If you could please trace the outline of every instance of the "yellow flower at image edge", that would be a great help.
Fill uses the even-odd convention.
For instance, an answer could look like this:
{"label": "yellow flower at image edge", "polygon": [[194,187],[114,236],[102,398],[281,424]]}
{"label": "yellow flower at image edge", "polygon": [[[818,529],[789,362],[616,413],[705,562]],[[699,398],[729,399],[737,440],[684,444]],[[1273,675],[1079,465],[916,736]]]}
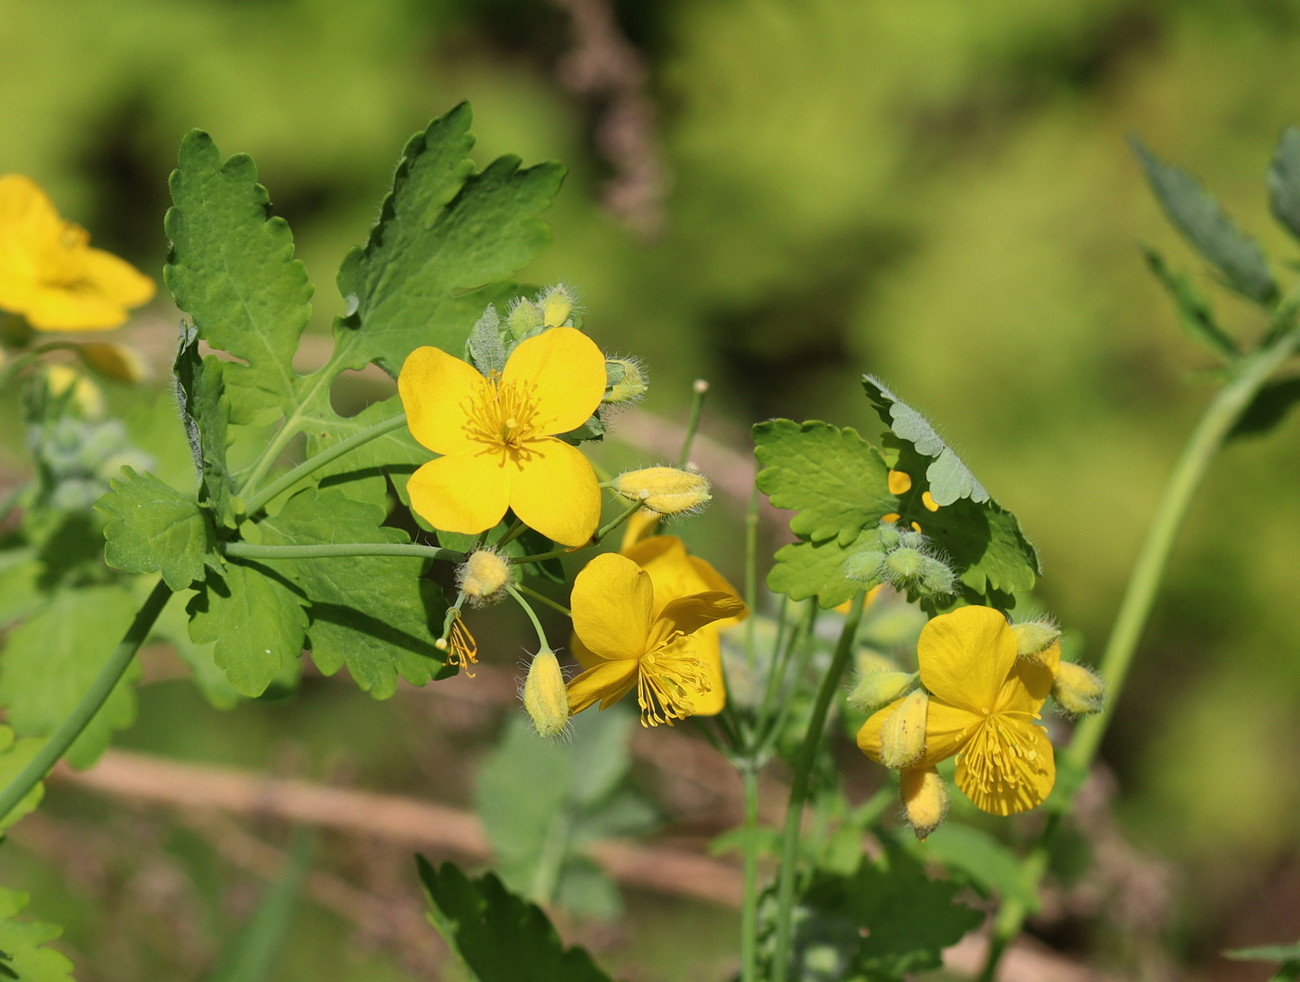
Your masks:
{"label": "yellow flower at image edge", "polygon": [[88,233],[77,225],[63,221],[48,197],[35,182],[19,174],[0,175],[0,309],[23,315],[32,327],[42,330],[95,330],[115,327],[126,321],[128,309],[148,302],[155,293],[154,282],[126,262],[106,251],[90,247]]}
{"label": "yellow flower at image edge", "polygon": [[439,457],[419,467],[406,484],[414,511],[439,530],[474,534],[495,526],[509,508],[527,525],[564,546],[584,546],[598,526],[601,502],[597,479],[584,454],[555,436],[581,426],[598,407],[605,388],[604,356],[590,339],[576,329],[559,327],[524,341],[512,352],[500,376],[485,377],[466,362],[434,347],[419,347],[407,358],[397,381],[411,435]]}
{"label": "yellow flower at image edge", "polygon": [[659,602],[651,574],[623,555],[607,554],[595,557],[576,577],[571,596],[574,630],[574,654],[586,670],[568,684],[569,711],[576,714],[598,702],[603,710],[636,688],[644,726],[671,724],[695,713],[698,700],[708,695],[713,685],[701,657],[699,632],[709,624],[744,613],[744,604],[732,594],[711,589]]}
{"label": "yellow flower at image edge", "polygon": [[[1042,804],[1055,782],[1054,752],[1044,729],[1035,722],[1052,685],[1060,648],[1053,648],[1034,659],[1018,659],[1015,635],[1002,613],[989,607],[967,606],[931,619],[922,631],[917,645],[921,682],[929,692],[923,755],[908,764],[908,768],[927,768],[948,757],[957,756],[955,783],[979,809],[1002,816],[1024,811]],[[856,740],[863,753],[880,762],[883,726],[903,700],[897,700],[869,717]]]}

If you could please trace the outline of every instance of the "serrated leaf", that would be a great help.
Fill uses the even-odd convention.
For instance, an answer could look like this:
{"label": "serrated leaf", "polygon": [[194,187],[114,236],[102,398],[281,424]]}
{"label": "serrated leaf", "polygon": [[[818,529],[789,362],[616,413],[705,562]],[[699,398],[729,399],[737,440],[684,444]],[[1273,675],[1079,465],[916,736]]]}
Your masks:
{"label": "serrated leaf", "polygon": [[1283,131],[1273,157],[1268,176],[1271,211],[1280,223],[1296,238],[1300,238],[1300,129],[1290,125]]}
{"label": "serrated leaf", "polygon": [[923,415],[901,401],[875,377],[864,376],[863,385],[868,397],[881,420],[898,438],[911,444],[922,457],[931,458],[924,471],[925,481],[934,500],[939,506],[949,505],[964,497],[979,502],[988,500],[988,492],[937,433]]}
{"label": "serrated leaf", "polygon": [[797,511],[790,523],[791,530],[801,537],[817,542],[835,538],[843,545],[854,540],[862,527],[876,524],[882,516],[894,510],[896,500],[887,487],[887,467],[878,452],[851,428],[842,429],[816,420],[800,424],[783,418],[759,423],[752,428],[756,455],[765,468],[757,476],[758,488],[766,493],[774,506]]}
{"label": "serrated leaf", "polygon": [[1130,143],[1145,172],[1149,185],[1166,214],[1193,247],[1221,273],[1228,284],[1243,295],[1263,305],[1271,304],[1277,298],[1277,287],[1259,244],[1254,239],[1244,235],[1211,194],[1192,176],[1177,166],[1164,163],[1147,149],[1137,137],[1130,137]]}
{"label": "serrated leaf", "polygon": [[240,693],[234,688],[225,672],[216,664],[213,645],[195,643],[189,635],[189,615],[184,605],[173,600],[165,606],[154,625],[153,636],[172,645],[181,659],[191,668],[195,685],[211,705],[218,709],[227,710],[234,708],[242,699]]}
{"label": "serrated leaf", "polygon": [[1261,387],[1228,435],[1230,439],[1251,436],[1260,436],[1270,431],[1283,421],[1293,406],[1300,401],[1300,378],[1287,378],[1268,383]]}
{"label": "serrated leaf", "polygon": [[359,368],[374,360],[394,375],[415,346],[432,345],[459,356],[471,326],[489,303],[508,299],[515,288],[497,283],[530,261],[549,240],[549,229],[536,217],[548,206],[563,178],[563,168],[554,163],[522,168],[517,157],[501,157],[477,175],[467,155],[473,144],[470,107],[464,102],[411,138],[397,167],[392,193],[383,201],[380,219],[365,246],[349,253],[339,274],[339,288],[348,303],[349,315],[335,334],[345,350],[342,367]]}
{"label": "serrated leaf", "polygon": [[298,379],[291,360],[310,315],[311,286],[302,263],[293,258],[293,235],[284,219],[271,216],[267,190],[257,183],[256,164],[244,153],[223,160],[209,134],[194,129],[181,142],[179,165],[168,180],[175,206],[168,210],[164,223],[172,247],[163,277],[179,308],[190,315],[202,339],[246,363],[226,366],[226,382],[232,393],[231,404],[240,422],[267,422],[293,409]]}
{"label": "serrated leaf", "polygon": [[[396,690],[399,676],[414,685],[423,685],[444,667],[445,655],[433,646],[447,607],[434,583],[421,578],[428,561],[418,557],[350,557],[279,561],[268,563],[297,584],[308,601],[308,640],[313,660],[324,675],[332,675],[345,665],[358,686],[376,698],[389,698]],[[408,535],[399,529],[382,526],[386,511],[382,505],[351,500],[338,489],[307,489],[293,496],[277,514],[259,523],[265,545],[355,542],[410,542]]]}
{"label": "serrated leaf", "polygon": [[[7,726],[0,725],[0,787],[7,787],[23,770],[45,743],[44,738],[30,737],[17,740],[12,729]],[[38,782],[5,816],[0,816],[0,832],[11,826],[38,806],[43,796],[44,787],[42,782]]]}
{"label": "serrated leaf", "polygon": [[[117,586],[88,586],[73,590],[62,590],[8,635],[0,665],[0,704],[8,708],[7,722],[19,736],[49,736],[83,698],[132,621],[137,605],[132,594]],[[93,764],[109,743],[112,731],[129,725],[135,718],[136,698],[131,684],[140,672],[134,661],[124,677],[70,748],[66,758],[73,767],[84,768]]]}
{"label": "serrated leaf", "polygon": [[599,970],[585,951],[576,947],[565,948],[555,930],[541,909],[508,892],[492,873],[471,881],[451,862],[436,869],[422,857],[416,857],[419,874],[430,903],[430,920],[478,982],[520,982],[523,969],[529,982],[610,982],[609,976]]}
{"label": "serrated leaf", "polygon": [[968,877],[983,895],[992,894],[1002,899],[1019,902],[1030,915],[1041,909],[1041,900],[1036,889],[1027,879],[1022,863],[1012,851],[992,836],[980,829],[948,822],[944,824],[928,837],[920,848],[925,859],[938,861],[951,871],[958,871]]}
{"label": "serrated leaf", "polygon": [[273,571],[259,565],[231,561],[220,571],[209,569],[202,588],[187,604],[190,637],[197,644],[215,644],[214,659],[240,694],[250,697],[261,696],[273,682],[294,672],[303,646],[307,617],[298,595]]}
{"label": "serrated leaf", "polygon": [[195,465],[201,500],[210,503],[218,521],[229,528],[234,526],[231,504],[233,485],[226,458],[229,441],[229,404],[225,394],[223,363],[214,356],[200,357],[197,331],[182,323],[180,340],[173,368],[178,405]]}
{"label": "serrated leaf", "polygon": [[7,957],[0,964],[9,971],[7,977],[0,971],[0,976],[28,982],[74,982],[72,974],[73,963],[61,953],[44,945],[62,935],[61,927],[34,921],[20,921],[15,918],[28,904],[28,894],[0,887],[0,951]]}
{"label": "serrated leaf", "polygon": [[1186,332],[1194,339],[1205,344],[1227,360],[1231,361],[1239,355],[1236,344],[1217,324],[1207,299],[1195,289],[1186,275],[1172,271],[1158,252],[1148,246],[1143,246],[1143,252],[1149,267],[1174,300],[1180,323]]}
{"label": "serrated leaf", "polygon": [[844,574],[844,564],[850,556],[878,541],[874,529],[864,529],[854,541],[843,547],[834,538],[819,543],[803,542],[788,544],[780,548],[775,555],[776,562],[767,578],[768,585],[773,591],[784,594],[797,601],[816,596],[822,608],[835,607],[849,599],[864,587],[862,583],[848,579]]}
{"label": "serrated leaf", "polygon": [[217,562],[215,533],[206,514],[194,498],[185,496],[149,474],[138,474],[130,466],[123,468],[120,477],[109,481],[110,491],[95,504],[95,510],[105,516],[105,560],[110,567],[132,573],[160,573],[171,590],[180,590],[203,577],[206,562]]}

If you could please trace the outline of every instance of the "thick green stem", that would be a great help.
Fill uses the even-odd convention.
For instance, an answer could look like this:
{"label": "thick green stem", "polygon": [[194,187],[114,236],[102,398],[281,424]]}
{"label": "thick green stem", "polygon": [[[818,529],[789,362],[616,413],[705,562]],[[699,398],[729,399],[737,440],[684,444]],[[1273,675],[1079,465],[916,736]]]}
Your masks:
{"label": "thick green stem", "polygon": [[[1231,380],[1210,402],[1176,462],[1146,539],[1137,558],[1098,669],[1107,684],[1107,710],[1113,708],[1119,698],[1143,629],[1148,621],[1177,536],[1193,498],[1212,461],[1247,408],[1274,371],[1295,353],[1300,343],[1300,330],[1292,328],[1237,362]],[[1068,774],[1086,774],[1100,745],[1112,714],[1104,711],[1081,721],[1068,747],[1061,753],[1060,770]],[[1021,903],[1009,899],[999,912],[981,980],[993,982],[1002,953],[1021,930],[1027,912]],[[1050,847],[1063,812],[1069,807],[1071,797],[1064,795],[1053,802],[1053,812],[1036,846],[1025,860],[1027,881],[1036,885],[1046,868]]]}
{"label": "thick green stem", "polygon": [[744,761],[740,767],[744,799],[743,850],[743,890],[741,928],[741,982],[758,982],[757,952],[759,835],[759,770],[752,761]]}
{"label": "thick green stem", "polygon": [[324,450],[299,464],[250,498],[246,504],[246,515],[257,515],[268,503],[312,473],[359,446],[401,427],[406,423],[405,414],[399,414],[355,434]]}
{"label": "thick green stem", "polygon": [[821,741],[831,700],[839,686],[850,659],[864,604],[864,592],[856,596],[842,629],[830,666],[818,692],[804,740],[795,766],[783,835],[777,894],[778,899],[776,941],[772,978],[773,982],[783,982],[787,979],[791,952],[791,934],[799,835],[805,804],[808,798],[813,768]]}
{"label": "thick green stem", "polygon": [[0,794],[0,818],[7,816],[15,807],[48,773],[69,748],[100,709],[124,674],[136,652],[143,643],[172,593],[171,589],[160,579],[139,610],[121,641],[113,651],[86,693],[28,764]]}
{"label": "thick green stem", "polygon": [[263,545],[241,542],[228,542],[221,546],[225,555],[236,558],[267,560],[315,559],[364,556],[415,556],[459,563],[465,561],[465,554],[454,550],[411,543],[329,543],[282,545]]}

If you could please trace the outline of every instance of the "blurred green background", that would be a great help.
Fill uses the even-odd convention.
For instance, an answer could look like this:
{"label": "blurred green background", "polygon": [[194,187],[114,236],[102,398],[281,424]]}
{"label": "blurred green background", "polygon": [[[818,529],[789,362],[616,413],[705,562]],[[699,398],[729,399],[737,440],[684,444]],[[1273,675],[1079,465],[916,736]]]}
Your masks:
{"label": "blurred green background", "polygon": [[[317,329],[342,310],[331,280],[346,247],[363,240],[405,138],[462,98],[473,102],[480,164],[502,153],[565,162],[570,176],[549,218],[555,242],[523,278],[572,284],[584,301],[587,329],[607,351],[642,356],[654,379],[644,410],[680,424],[695,377],[713,384],[704,432],[745,457],[748,424],[775,414],[875,428],[856,379],[870,371],[931,418],[1003,505],[1015,511],[1044,559],[1041,601],[1097,655],[1173,456],[1208,392],[1209,359],[1184,337],[1137,247],[1145,239],[1210,283],[1161,217],[1123,140],[1130,131],[1204,179],[1283,270],[1298,250],[1268,219],[1263,176],[1278,131],[1300,120],[1300,9],[1288,2],[944,0],[912,5],[882,0],[553,0],[262,0],[0,0],[0,169],[28,174],[47,187],[62,213],[157,277],[165,255],[166,182],[181,135],[195,125],[210,131],[224,153],[251,152],[316,284]],[[1216,957],[1218,948],[1292,939],[1300,932],[1300,780],[1300,670],[1294,590],[1300,579],[1300,418],[1264,437],[1231,445],[1198,500],[1102,755],[1116,781],[1114,805],[1129,842],[1160,871],[1159,956],[1143,956],[1145,978],[1264,978],[1263,967],[1234,968]],[[268,765],[253,748],[292,738],[313,761],[365,760],[364,786],[421,789],[430,778],[408,761],[414,737],[392,738],[393,711],[350,691],[295,705],[296,725],[258,705],[237,730],[172,684],[151,686],[128,744],[206,760]],[[740,502],[724,498],[683,533],[731,576],[740,578]],[[1065,943],[1114,968],[1135,957],[1114,911]],[[163,299],[138,316],[131,335],[168,349],[176,314]],[[93,930],[34,884],[36,910],[69,925],[71,947],[97,951]],[[1224,316],[1248,337],[1259,327],[1248,308],[1217,293]],[[144,978],[86,954],[85,979]],[[624,973],[638,979],[687,977],[643,959]],[[66,791],[51,812],[77,814],[92,806]],[[332,738],[324,734],[340,711],[359,716]],[[181,960],[151,978],[191,978]],[[338,978],[388,979],[374,966]]]}

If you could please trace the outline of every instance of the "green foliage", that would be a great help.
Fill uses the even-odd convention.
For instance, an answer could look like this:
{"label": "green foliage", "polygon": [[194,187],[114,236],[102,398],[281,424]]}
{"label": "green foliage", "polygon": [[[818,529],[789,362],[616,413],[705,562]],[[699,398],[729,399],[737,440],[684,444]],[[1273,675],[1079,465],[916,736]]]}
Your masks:
{"label": "green foliage", "polygon": [[1196,288],[1185,274],[1173,272],[1159,252],[1148,246],[1143,246],[1143,252],[1149,268],[1169,293],[1174,301],[1180,324],[1191,338],[1206,345],[1223,358],[1230,361],[1239,354],[1237,345],[1218,324],[1208,301]]}
{"label": "green foliage", "polygon": [[62,935],[62,928],[38,922],[15,920],[16,916],[27,906],[28,895],[17,891],[0,888],[0,978],[21,980],[21,982],[73,982],[71,961],[61,953],[44,945]]}
{"label": "green foliage", "polygon": [[430,904],[430,921],[478,982],[610,982],[609,977],[599,970],[585,951],[575,947],[565,948],[543,911],[506,890],[492,873],[471,880],[453,864],[445,863],[436,869],[422,857],[417,857],[418,870]]}
{"label": "green foliage", "polygon": [[1003,900],[1019,903],[1031,914],[1040,909],[1041,903],[1034,885],[1027,877],[1019,859],[1010,849],[987,832],[972,826],[946,822],[934,831],[918,849],[925,860],[937,861],[952,873],[963,876],[983,895],[993,895]]}
{"label": "green foliage", "polygon": [[226,454],[229,443],[229,401],[225,394],[224,372],[226,363],[211,355],[204,357],[199,356],[199,334],[192,326],[183,324],[173,370],[180,412],[196,468],[200,502],[209,503],[219,522],[228,527],[234,527],[233,503],[234,483],[227,464]]}
{"label": "green foliage", "polygon": [[199,644],[215,644],[214,663],[224,670],[232,686],[242,695],[254,698],[265,693],[272,683],[296,676],[307,623],[303,602],[291,585],[266,567],[231,560],[221,570],[209,569],[202,590],[193,596],[188,605],[190,639]]}
{"label": "green foliage", "polygon": [[[0,726],[0,788],[5,787],[16,778],[39,750],[44,741],[34,736],[15,741],[13,730],[6,726]],[[0,832],[9,827],[38,806],[43,796],[43,784],[38,783],[6,816],[0,816]]]}
{"label": "green foliage", "polygon": [[1300,942],[1289,944],[1282,944],[1258,946],[1227,950],[1221,953],[1226,957],[1236,960],[1245,960],[1290,963],[1300,963]]}
{"label": "green foliage", "polygon": [[654,811],[624,784],[630,765],[628,746],[633,719],[629,713],[611,712],[582,714],[572,719],[573,743],[540,740],[522,714],[512,715],[500,744],[482,766],[476,787],[476,807],[493,848],[496,870],[509,888],[540,904],[557,902],[574,913],[610,918],[620,911],[618,895],[606,877],[583,856],[582,846],[602,838],[643,832],[654,823]]}
{"label": "green foliage", "polygon": [[1230,438],[1249,436],[1261,436],[1272,430],[1284,420],[1293,406],[1300,402],[1300,378],[1290,377],[1268,383],[1258,391],[1229,434]]}
{"label": "green foliage", "polygon": [[110,566],[126,572],[141,573],[160,572],[169,587],[178,591],[203,578],[205,563],[217,561],[215,554],[216,539],[207,514],[192,497],[188,497],[148,474],[139,474],[127,466],[119,478],[110,482],[110,492],[97,502],[95,508],[107,518],[104,530],[106,541],[105,560]]}
{"label": "green foliage", "polygon": [[[344,559],[307,559],[276,561],[273,568],[292,582],[307,602],[308,642],[314,662],[324,675],[332,675],[345,665],[359,687],[376,698],[389,698],[396,690],[399,676],[414,685],[424,685],[443,665],[443,654],[434,647],[430,626],[440,628],[446,607],[435,584],[421,577],[428,560],[417,557],[351,557]],[[290,498],[278,513],[257,524],[264,545],[288,545],[306,542],[410,542],[406,532],[382,525],[386,509],[380,504],[354,501],[336,489],[308,488]]]}
{"label": "green foliage", "polygon": [[1296,238],[1300,240],[1300,129],[1290,125],[1284,130],[1277,146],[1268,174],[1269,199],[1271,210],[1276,219]]}
{"label": "green foliage", "polygon": [[1168,217],[1195,249],[1220,272],[1229,286],[1259,304],[1270,305],[1277,299],[1277,287],[1259,244],[1239,230],[1233,220],[1223,211],[1216,198],[1202,187],[1192,176],[1178,167],[1164,163],[1134,137],[1130,142],[1144,170],[1152,190]]}
{"label": "green foliage", "polygon": [[[418,467],[429,459],[430,453],[417,443],[406,427],[402,426],[365,443],[317,470],[312,478],[322,484],[334,486],[357,501],[382,501],[386,493],[387,479],[391,480],[399,499],[405,504],[409,504],[405,481]],[[335,412],[303,414],[308,454],[315,454],[402,412],[400,398],[393,396],[369,406],[351,417],[339,417]]]}
{"label": "green foliage", "polygon": [[884,852],[876,862],[863,856],[857,870],[848,875],[818,870],[801,893],[795,911],[791,977],[812,982],[886,982],[902,979],[905,974],[937,968],[942,964],[941,952],[981,923],[982,915],[953,901],[960,885],[950,881],[928,879],[923,865],[896,844],[886,839]]}
{"label": "green foliage", "polygon": [[298,831],[284,870],[275,881],[267,887],[255,911],[239,933],[223,951],[217,968],[204,982],[259,982],[276,977],[277,962],[293,922],[303,882],[311,868],[311,841],[306,832]]}
{"label": "green foliage", "polygon": [[244,153],[223,161],[210,135],[194,129],[182,142],[178,167],[169,182],[174,204],[165,217],[165,229],[173,247],[163,277],[179,308],[188,313],[203,340],[243,361],[224,368],[231,406],[240,422],[268,422],[294,409],[297,375],[290,363],[310,314],[311,287],[302,262],[293,259],[293,238],[285,219],[271,216],[268,192],[258,183],[255,163]]}
{"label": "green foliage", "polygon": [[[48,736],[63,722],[95,680],[109,652],[131,623],[137,604],[133,594],[119,586],[97,585],[61,591],[6,636],[4,657],[0,662],[0,704],[8,709],[7,721],[18,736]],[[66,759],[76,768],[90,767],[108,745],[112,731],[127,726],[134,720],[136,700],[130,685],[119,685],[72,745]],[[129,682],[138,676],[138,665],[133,664],[125,678]]]}
{"label": "green foliage", "polygon": [[788,595],[793,600],[803,600],[816,595],[820,606],[827,608],[838,606],[862,589],[862,584],[847,578],[844,571],[846,560],[858,551],[874,544],[878,541],[875,529],[865,529],[851,542],[842,547],[837,540],[792,543],[781,547],[775,554],[776,563],[768,576],[768,585],[774,591]]}

